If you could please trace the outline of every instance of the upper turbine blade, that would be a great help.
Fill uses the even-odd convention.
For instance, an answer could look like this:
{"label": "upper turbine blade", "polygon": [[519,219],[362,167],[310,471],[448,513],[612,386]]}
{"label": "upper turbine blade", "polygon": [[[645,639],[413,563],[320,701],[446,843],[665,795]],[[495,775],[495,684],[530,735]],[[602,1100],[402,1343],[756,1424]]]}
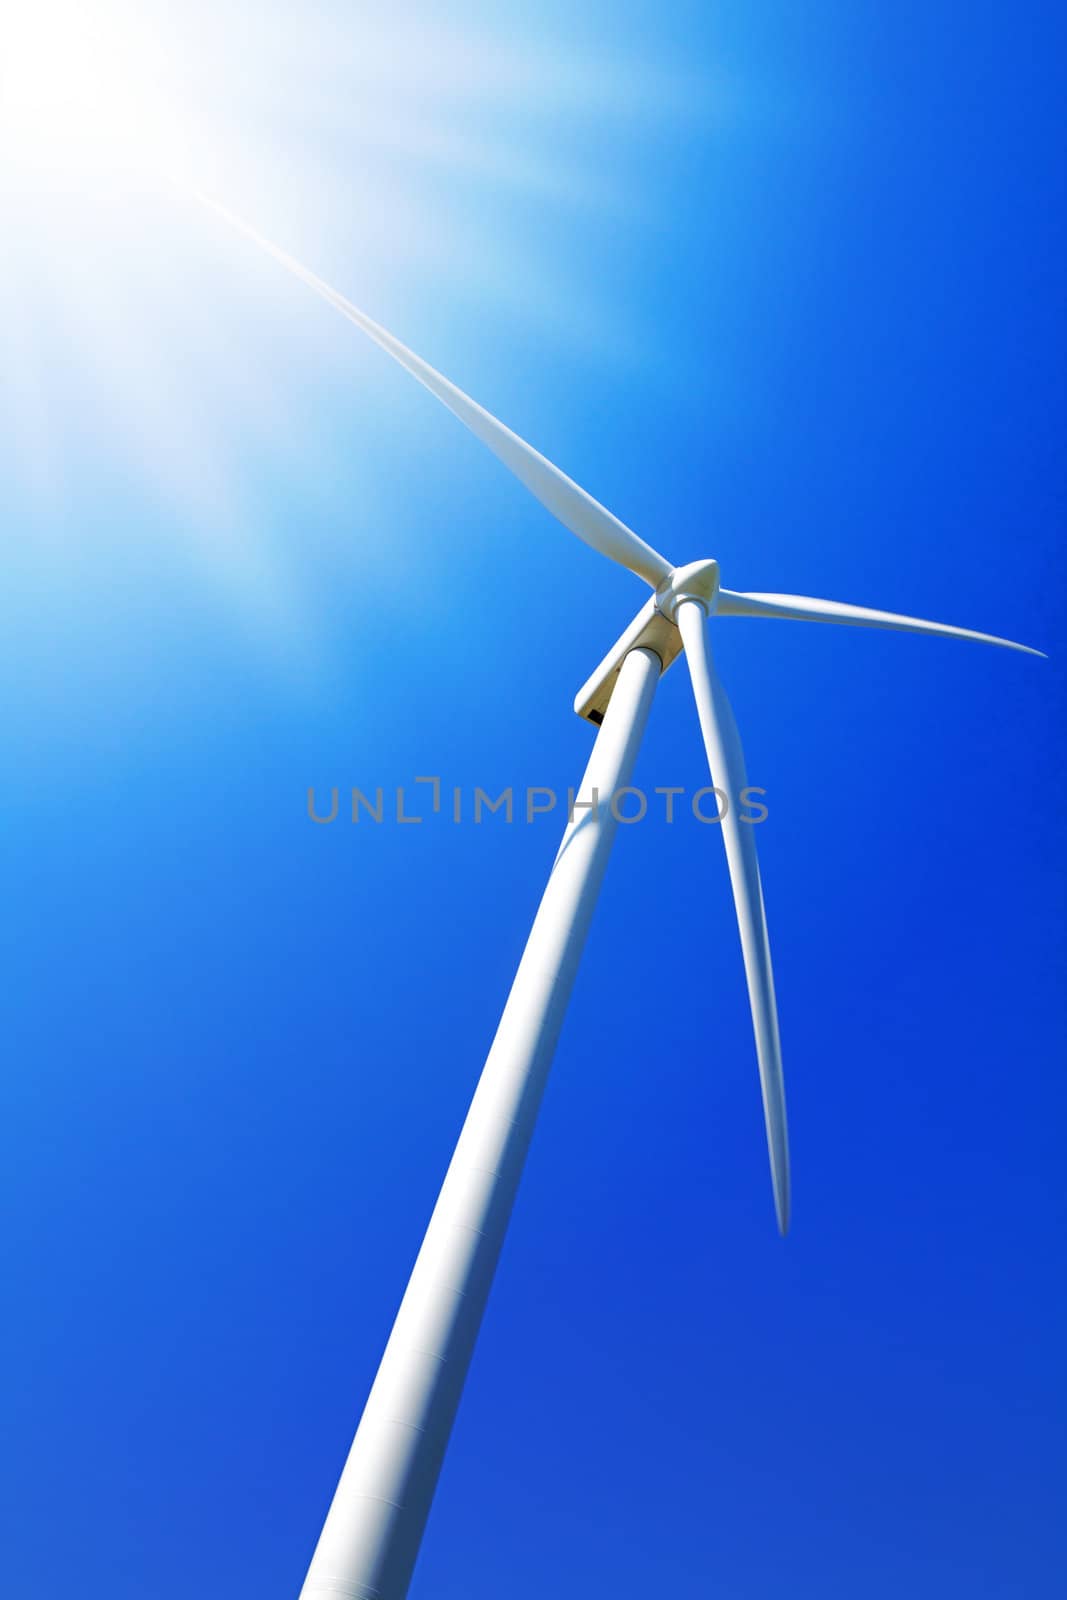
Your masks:
{"label": "upper turbine blade", "polygon": [[594,549],[642,577],[654,589],[671,573],[671,564],[564,473],[383,328],[308,269],[216,203],[199,194],[197,198],[259,246],[343,314],[412,375],[496,455],[520,482],[566,527]]}
{"label": "upper turbine blade", "polygon": [[1045,653],[1019,643],[973,630],[840,602],[786,594],[735,592],[719,588],[717,614],[725,616],[746,616],[818,621],[946,636],[988,643],[1043,657]]}
{"label": "upper turbine blade", "polygon": [[791,1199],[789,1151],[781,1051],[767,923],[752,825],[740,821],[737,812],[738,797],[747,784],[743,751],[731,706],[715,671],[706,634],[704,609],[698,601],[684,600],[678,604],[676,618],[683,640],[712,780],[728,797],[726,813],[721,823],[742,946],[758,1059],[775,1205],[780,1232],[784,1235],[789,1227]]}

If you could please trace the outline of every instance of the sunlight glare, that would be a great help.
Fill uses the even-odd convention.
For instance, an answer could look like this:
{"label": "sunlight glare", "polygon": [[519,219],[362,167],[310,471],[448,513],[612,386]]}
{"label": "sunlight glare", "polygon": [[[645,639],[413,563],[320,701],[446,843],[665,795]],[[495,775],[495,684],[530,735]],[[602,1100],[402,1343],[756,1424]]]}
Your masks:
{"label": "sunlight glare", "polygon": [[[529,29],[524,36],[473,15],[447,21],[420,1],[385,15],[368,1],[307,0],[298,8],[234,0],[0,0],[0,206],[0,477],[9,498],[21,489],[24,523],[37,511],[36,539],[66,560],[102,547],[103,534],[90,531],[91,484],[116,470],[166,516],[132,516],[105,536],[140,561],[151,540],[182,540],[182,552],[262,622],[269,640],[307,635],[316,562],[391,567],[404,540],[421,549],[423,529],[404,519],[389,461],[406,458],[411,398],[345,329],[192,198],[199,191],[239,213],[362,305],[475,383],[480,350],[505,336],[522,348],[549,334],[572,366],[592,352],[599,366],[628,356],[627,319],[603,313],[608,272],[592,240],[605,213],[616,249],[627,227],[648,227],[629,176],[646,162],[649,136],[667,149],[703,103],[689,74],[574,44],[565,63]],[[319,557],[297,531],[294,508],[317,503],[321,504]],[[442,477],[465,458],[441,442]]]}
{"label": "sunlight glare", "polygon": [[83,5],[74,0],[39,0],[23,7],[7,22],[0,65],[0,153],[6,165],[25,170],[78,167],[88,163],[171,169],[179,152],[175,134],[176,120],[168,111],[162,76],[166,64],[154,36],[139,26],[135,10],[120,4]]}

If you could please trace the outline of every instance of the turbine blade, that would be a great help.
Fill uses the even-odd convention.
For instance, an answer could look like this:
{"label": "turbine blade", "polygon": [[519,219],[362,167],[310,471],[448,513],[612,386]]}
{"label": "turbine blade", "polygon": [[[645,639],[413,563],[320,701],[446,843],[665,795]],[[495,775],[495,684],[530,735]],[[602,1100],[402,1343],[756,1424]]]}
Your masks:
{"label": "turbine blade", "polygon": [[654,589],[669,575],[672,565],[569,477],[386,330],[295,259],[212,200],[199,193],[195,197],[256,244],[350,320],[452,412],[562,524],[591,547],[643,578]]}
{"label": "turbine blade", "polygon": [[1045,658],[1045,653],[1007,639],[972,630],[889,612],[833,601],[797,595],[747,592],[739,593],[720,588],[716,615],[759,617],[817,621],[856,626],[862,626],[965,639],[1013,649]]}
{"label": "turbine blade", "polygon": [[676,621],[681,631],[712,781],[729,796],[726,814],[721,824],[743,953],[759,1068],[775,1205],[780,1233],[788,1232],[791,1200],[789,1150],[781,1051],[768,932],[753,827],[738,820],[737,799],[747,783],[743,751],[732,709],[716,672],[707,637],[703,606],[691,600],[678,603]]}

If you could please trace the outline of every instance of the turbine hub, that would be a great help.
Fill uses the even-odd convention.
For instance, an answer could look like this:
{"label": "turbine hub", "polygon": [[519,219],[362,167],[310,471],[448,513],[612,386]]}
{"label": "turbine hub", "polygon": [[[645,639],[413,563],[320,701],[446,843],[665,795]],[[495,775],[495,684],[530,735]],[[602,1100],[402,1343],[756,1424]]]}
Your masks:
{"label": "turbine hub", "polygon": [[713,560],[706,560],[675,568],[656,590],[655,597],[656,608],[672,623],[676,621],[677,606],[683,600],[696,600],[708,615],[713,614],[717,602],[719,586],[719,564]]}

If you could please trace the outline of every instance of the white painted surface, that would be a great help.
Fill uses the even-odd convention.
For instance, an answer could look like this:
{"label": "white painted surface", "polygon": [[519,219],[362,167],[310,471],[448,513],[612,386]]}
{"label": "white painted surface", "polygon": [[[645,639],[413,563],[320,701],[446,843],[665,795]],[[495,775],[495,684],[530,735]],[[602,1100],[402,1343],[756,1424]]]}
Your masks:
{"label": "white painted surface", "polygon": [[691,675],[712,783],[725,791],[731,802],[721,825],[735,905],[749,995],[762,1092],[774,1197],[779,1230],[784,1235],[788,1231],[791,1203],[790,1170],[782,1060],[769,939],[753,826],[740,819],[736,800],[747,785],[744,756],[732,709],[715,669],[707,637],[705,604],[698,598],[680,598],[675,611]]}
{"label": "white painted surface", "polygon": [[641,648],[625,660],[579,791],[580,802],[599,792],[597,812],[577,808],[562,841],[504,1011],[306,1578],[300,1600],[401,1600],[407,1589],[523,1167],[557,1039],[617,825],[608,802],[614,790],[628,785],[660,672],[659,657]]}

